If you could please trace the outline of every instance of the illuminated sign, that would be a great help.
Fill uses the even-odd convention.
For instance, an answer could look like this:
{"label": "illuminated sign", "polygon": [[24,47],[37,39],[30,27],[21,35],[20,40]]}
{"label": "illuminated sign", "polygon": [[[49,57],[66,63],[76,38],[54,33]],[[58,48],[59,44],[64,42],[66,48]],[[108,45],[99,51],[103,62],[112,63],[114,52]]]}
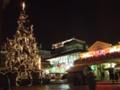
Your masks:
{"label": "illuminated sign", "polygon": [[115,45],[117,46],[113,46],[113,47],[100,50],[92,51],[80,54],[80,58],[83,59],[85,58],[96,57],[108,54],[109,53],[111,53],[120,52],[120,45]]}

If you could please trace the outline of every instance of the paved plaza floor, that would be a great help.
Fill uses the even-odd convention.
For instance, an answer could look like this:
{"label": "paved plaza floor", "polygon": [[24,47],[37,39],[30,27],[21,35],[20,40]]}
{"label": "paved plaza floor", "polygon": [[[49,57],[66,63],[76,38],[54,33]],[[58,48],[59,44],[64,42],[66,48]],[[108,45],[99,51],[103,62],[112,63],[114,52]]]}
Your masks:
{"label": "paved plaza floor", "polygon": [[[59,83],[55,84],[43,85],[31,86],[19,87],[15,87],[11,90],[89,90],[87,85],[85,86],[75,86],[70,88],[68,84],[64,83],[65,84],[57,84]],[[112,82],[106,81],[102,81],[104,82],[97,82],[96,89],[97,90],[120,90],[120,81],[119,83],[115,83],[113,84]],[[4,90],[2,89],[0,89],[0,90]]]}
{"label": "paved plaza floor", "polygon": [[[38,86],[24,87],[14,87],[13,90],[89,90],[87,86],[76,86],[72,88],[70,88],[68,84],[51,84],[53,85],[48,85]],[[120,84],[97,84],[96,89],[97,90],[120,90]]]}

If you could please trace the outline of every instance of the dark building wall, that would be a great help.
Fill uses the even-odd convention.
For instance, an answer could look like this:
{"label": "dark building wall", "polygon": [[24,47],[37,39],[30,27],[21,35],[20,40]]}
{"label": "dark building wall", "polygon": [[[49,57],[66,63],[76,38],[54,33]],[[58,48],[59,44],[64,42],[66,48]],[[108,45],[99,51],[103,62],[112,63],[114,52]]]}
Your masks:
{"label": "dark building wall", "polygon": [[1,38],[2,26],[2,0],[0,0],[0,41],[1,43]]}

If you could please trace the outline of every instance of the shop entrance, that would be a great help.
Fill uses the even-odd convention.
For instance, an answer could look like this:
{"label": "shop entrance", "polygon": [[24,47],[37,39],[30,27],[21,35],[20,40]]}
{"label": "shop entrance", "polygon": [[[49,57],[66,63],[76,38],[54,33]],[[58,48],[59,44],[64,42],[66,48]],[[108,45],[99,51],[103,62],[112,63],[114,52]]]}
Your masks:
{"label": "shop entrance", "polygon": [[97,64],[91,65],[91,69],[92,69],[96,76],[96,80],[110,80],[110,77],[109,79],[110,75],[110,70],[112,70],[113,68],[113,71],[116,64],[116,63],[111,62],[113,63],[107,63]]}

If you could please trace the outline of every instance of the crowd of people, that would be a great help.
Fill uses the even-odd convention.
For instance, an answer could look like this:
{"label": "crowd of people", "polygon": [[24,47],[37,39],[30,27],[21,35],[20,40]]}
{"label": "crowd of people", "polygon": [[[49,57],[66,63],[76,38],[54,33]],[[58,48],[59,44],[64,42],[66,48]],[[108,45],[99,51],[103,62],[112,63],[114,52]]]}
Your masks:
{"label": "crowd of people", "polygon": [[50,78],[48,74],[46,74],[42,71],[26,71],[22,72],[18,71],[20,72],[13,70],[1,70],[0,73],[0,90],[2,88],[4,90],[10,90],[13,88],[11,87],[18,86],[27,86],[36,85],[40,85],[49,84],[50,82]]}
{"label": "crowd of people", "polygon": [[109,79],[112,80],[113,83],[118,82],[118,81],[120,78],[120,71],[118,70],[116,70],[112,68],[110,68],[109,71]]}
{"label": "crowd of people", "polygon": [[69,84],[71,88],[77,86],[79,86],[88,85],[89,89],[90,90],[95,90],[96,88],[96,77],[91,68],[89,67],[87,67],[86,70],[82,70],[77,72],[70,72],[67,77],[68,81]]}
{"label": "crowd of people", "polygon": [[[88,85],[89,89],[90,90],[95,90],[97,78],[95,77],[97,77],[94,73],[90,67],[86,67],[86,69],[84,70],[79,71],[75,72],[70,72],[68,75],[68,81],[71,87],[74,86],[72,87],[76,86],[79,86]],[[118,82],[120,79],[120,70],[118,69],[112,68],[108,68],[110,69],[104,70],[101,72],[101,78],[98,79],[103,81],[106,80],[107,80],[113,83],[114,85],[114,83],[118,83]],[[105,76],[105,71],[107,71],[108,77],[106,74]],[[105,77],[106,75],[107,77],[108,78]]]}
{"label": "crowd of people", "polygon": [[16,72],[7,70],[1,70],[0,73],[0,88],[3,88],[3,90],[10,90],[10,88],[12,88],[15,84],[16,79],[15,81],[16,77],[15,79],[16,76]]}
{"label": "crowd of people", "polygon": [[[46,74],[45,72],[41,70],[27,71],[26,70],[24,71],[9,70],[5,69],[7,70],[1,70],[0,73],[0,88],[3,88],[3,90],[10,90],[13,88],[11,87],[18,86],[25,86],[40,85],[44,85],[49,84],[52,79],[54,79],[58,80],[59,79],[54,77],[57,77],[61,75],[54,76],[56,75],[54,75]],[[70,87],[73,86],[80,86],[87,85],[89,86],[89,90],[95,90],[96,84],[96,77],[91,68],[89,67],[88,67],[84,70],[83,70],[75,72],[71,72],[66,74],[61,77],[63,78],[58,78],[61,79],[67,79],[68,83],[69,83]],[[109,71],[109,81],[110,79],[113,83],[118,82],[118,81],[120,77],[120,71],[116,70],[115,70],[112,68],[111,68],[107,71]],[[105,77],[104,73],[101,73],[102,79],[100,80],[104,80],[104,75]]]}

